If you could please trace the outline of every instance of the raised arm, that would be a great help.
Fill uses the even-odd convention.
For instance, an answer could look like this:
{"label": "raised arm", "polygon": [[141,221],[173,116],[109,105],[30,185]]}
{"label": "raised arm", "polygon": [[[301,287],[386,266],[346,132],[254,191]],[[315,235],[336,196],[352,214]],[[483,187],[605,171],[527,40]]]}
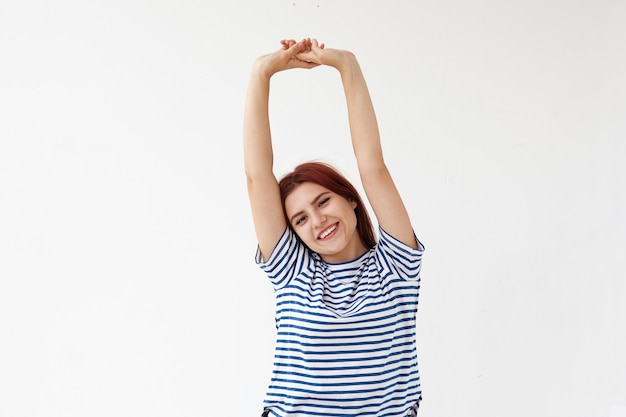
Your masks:
{"label": "raised arm", "polygon": [[412,247],[417,248],[417,244],[407,211],[384,161],[377,120],[366,82],[357,59],[352,52],[320,47],[314,39],[310,50],[298,55],[303,60],[334,67],[340,72],[346,99],[352,143],[363,187],[380,226],[387,232],[399,240]]}
{"label": "raised arm", "polygon": [[260,250],[263,258],[267,260],[286,227],[277,180],[273,172],[273,155],[268,108],[270,84],[271,77],[279,71],[294,68],[313,68],[319,64],[302,61],[295,56],[310,48],[311,42],[306,39],[296,43],[292,40],[281,41],[282,48],[275,52],[256,58],[250,76],[244,112],[243,135],[244,163],[248,191],[254,225]]}

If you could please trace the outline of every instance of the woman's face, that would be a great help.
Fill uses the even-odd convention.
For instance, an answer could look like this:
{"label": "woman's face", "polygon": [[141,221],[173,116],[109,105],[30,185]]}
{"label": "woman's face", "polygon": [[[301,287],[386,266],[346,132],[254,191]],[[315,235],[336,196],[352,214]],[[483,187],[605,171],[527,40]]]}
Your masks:
{"label": "woman's face", "polygon": [[365,248],[356,230],[356,216],[354,210],[358,204],[315,183],[307,182],[296,187],[285,201],[285,207],[289,222],[294,230],[303,242],[312,250],[318,253],[326,262],[337,263],[353,260],[365,252]]}

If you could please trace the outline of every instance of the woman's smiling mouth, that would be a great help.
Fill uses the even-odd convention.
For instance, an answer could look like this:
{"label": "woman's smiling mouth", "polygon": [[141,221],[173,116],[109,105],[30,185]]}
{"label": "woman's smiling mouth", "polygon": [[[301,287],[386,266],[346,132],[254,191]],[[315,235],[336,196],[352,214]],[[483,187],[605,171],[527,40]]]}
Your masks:
{"label": "woman's smiling mouth", "polygon": [[319,236],[318,239],[324,239],[334,232],[337,228],[337,224],[334,224],[324,230]]}

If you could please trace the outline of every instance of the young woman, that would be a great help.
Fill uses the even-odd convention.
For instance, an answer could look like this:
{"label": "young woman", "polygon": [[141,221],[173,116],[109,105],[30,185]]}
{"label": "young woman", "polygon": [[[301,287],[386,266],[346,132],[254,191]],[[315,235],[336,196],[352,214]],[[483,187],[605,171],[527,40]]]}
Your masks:
{"label": "young woman", "polygon": [[[415,416],[421,399],[421,390],[415,343],[415,319],[420,281],[421,258],[424,248],[415,236],[408,214],[384,161],[376,118],[366,83],[357,60],[352,52],[328,48],[313,39],[285,40],[279,50],[258,58],[254,63],[249,82],[244,119],[244,161],[250,202],[258,243],[256,261],[268,276],[275,290],[277,334],[273,375],[264,400],[263,416]],[[320,65],[331,66],[339,72],[345,93],[352,143],[362,184],[379,226],[379,238],[377,242],[366,208],[354,187],[332,167],[318,162],[304,163],[278,182],[273,172],[273,156],[268,109],[270,78],[280,71],[296,68],[310,69]]]}

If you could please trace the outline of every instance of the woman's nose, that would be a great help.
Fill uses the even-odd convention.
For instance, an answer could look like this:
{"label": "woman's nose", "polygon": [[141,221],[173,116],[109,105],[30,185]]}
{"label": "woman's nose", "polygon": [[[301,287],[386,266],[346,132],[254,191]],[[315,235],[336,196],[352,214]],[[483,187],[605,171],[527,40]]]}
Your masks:
{"label": "woman's nose", "polygon": [[322,214],[319,214],[315,216],[316,224],[319,225],[323,225],[326,220],[326,216]]}

